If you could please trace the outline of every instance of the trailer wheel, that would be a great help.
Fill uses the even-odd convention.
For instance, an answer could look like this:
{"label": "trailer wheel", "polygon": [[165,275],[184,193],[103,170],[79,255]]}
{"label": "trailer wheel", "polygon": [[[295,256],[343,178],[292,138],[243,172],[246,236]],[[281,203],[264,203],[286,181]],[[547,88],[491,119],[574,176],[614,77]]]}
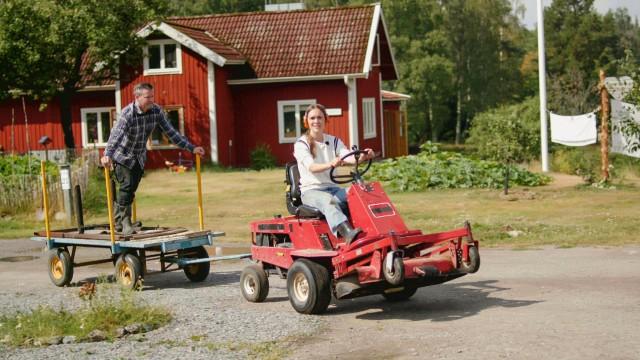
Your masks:
{"label": "trailer wheel", "polygon": [[416,287],[409,287],[405,286],[402,290],[393,292],[385,293],[382,294],[385,299],[391,302],[396,302],[408,300],[411,297],[416,293],[417,289]]}
{"label": "trailer wheel", "polygon": [[476,246],[470,246],[468,250],[469,260],[468,262],[462,261],[461,266],[462,271],[468,273],[473,273],[477,272],[480,266],[480,257],[478,249]]}
{"label": "trailer wheel", "polygon": [[242,295],[247,301],[254,302],[263,302],[267,297],[269,290],[269,284],[266,272],[260,265],[251,265],[244,268],[241,275],[240,282]]}
{"label": "trailer wheel", "polygon": [[115,265],[115,273],[117,282],[126,289],[138,289],[142,287],[142,277],[143,279],[142,265],[138,257],[131,253],[123,253],[118,258]]}
{"label": "trailer wheel", "polygon": [[330,277],[328,269],[321,265],[306,259],[297,259],[288,271],[287,280],[287,288],[290,301],[293,307],[297,312],[305,314],[319,314],[325,312],[331,300]]}
{"label": "trailer wheel", "polygon": [[49,250],[48,261],[49,276],[52,282],[57,286],[62,287],[67,285],[70,283],[73,276],[73,264],[69,253],[66,249],[59,248]]}
{"label": "trailer wheel", "polygon": [[[202,263],[198,263],[185,266],[183,270],[186,276],[190,281],[195,282],[201,282],[205,280],[208,276],[210,272],[210,262],[206,262]],[[203,246],[199,246],[190,249],[178,250],[178,257],[197,258],[208,258],[209,256],[206,250]]]}
{"label": "trailer wheel", "polygon": [[[398,256],[393,259],[393,269],[389,272],[385,266],[383,266],[383,273],[385,278],[390,284],[395,285],[399,285],[403,282],[404,278],[404,268],[403,259]],[[387,256],[393,256],[393,253],[388,253]]]}

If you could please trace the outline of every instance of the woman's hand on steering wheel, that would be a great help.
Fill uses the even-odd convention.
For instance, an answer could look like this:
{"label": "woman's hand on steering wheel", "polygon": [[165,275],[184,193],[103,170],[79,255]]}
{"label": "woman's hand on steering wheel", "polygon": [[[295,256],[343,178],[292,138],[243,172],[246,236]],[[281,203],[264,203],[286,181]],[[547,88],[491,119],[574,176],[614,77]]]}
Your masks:
{"label": "woman's hand on steering wheel", "polygon": [[[329,174],[331,181],[338,184],[343,184],[355,181],[360,180],[362,175],[367,172],[371,165],[373,157],[376,155],[370,148],[365,150],[355,150],[345,155],[339,159],[341,164],[346,161],[343,161],[353,155],[356,160],[354,170],[351,171],[349,175],[336,175],[335,172],[336,167],[332,167]],[[364,170],[360,171],[359,167],[362,163],[359,161],[368,161],[366,166]]]}

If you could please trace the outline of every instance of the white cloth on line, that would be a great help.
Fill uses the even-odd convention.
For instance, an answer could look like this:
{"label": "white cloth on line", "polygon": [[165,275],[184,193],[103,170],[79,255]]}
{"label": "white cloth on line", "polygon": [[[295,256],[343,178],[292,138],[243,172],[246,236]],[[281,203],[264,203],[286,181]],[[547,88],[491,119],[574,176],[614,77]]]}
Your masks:
{"label": "white cloth on line", "polygon": [[612,128],[611,132],[612,136],[611,143],[611,152],[623,154],[629,156],[640,158],[640,150],[634,151],[630,151],[628,147],[633,140],[626,137],[618,128],[619,124],[627,120],[632,120],[640,124],[640,109],[634,105],[613,99],[611,101],[611,120]]}
{"label": "white cloth on line", "polygon": [[550,113],[551,133],[551,140],[553,142],[569,146],[583,146],[596,143],[597,139],[596,118],[595,113],[591,113],[573,116],[564,116],[552,113]]}

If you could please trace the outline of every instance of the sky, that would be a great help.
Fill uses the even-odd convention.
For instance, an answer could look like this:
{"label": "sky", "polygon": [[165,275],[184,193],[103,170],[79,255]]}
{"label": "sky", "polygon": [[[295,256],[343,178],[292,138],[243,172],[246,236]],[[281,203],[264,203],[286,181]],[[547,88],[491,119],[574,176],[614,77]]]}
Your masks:
{"label": "sky", "polygon": [[[626,7],[629,11],[632,18],[636,17],[640,19],[640,0],[595,0],[594,5],[597,11],[604,14],[610,9]],[[524,19],[521,19],[527,28],[534,29],[537,22],[537,0],[517,0],[526,7]],[[552,1],[550,0],[542,0],[545,7],[550,5]]]}

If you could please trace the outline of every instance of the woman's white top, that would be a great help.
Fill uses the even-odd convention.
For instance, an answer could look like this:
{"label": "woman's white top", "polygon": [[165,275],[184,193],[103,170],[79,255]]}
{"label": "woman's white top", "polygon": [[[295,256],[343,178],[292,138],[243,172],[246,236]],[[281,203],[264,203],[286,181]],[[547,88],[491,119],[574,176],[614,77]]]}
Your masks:
{"label": "woman's white top", "polygon": [[320,172],[314,173],[309,170],[311,164],[317,164],[328,163],[332,161],[337,157],[341,157],[349,153],[348,149],[340,139],[328,134],[324,134],[324,140],[321,142],[314,140],[315,144],[316,156],[312,156],[306,136],[302,136],[295,141],[294,148],[294,157],[296,158],[300,175],[300,186],[301,192],[312,189],[320,189],[337,185],[330,180],[330,169]]}

